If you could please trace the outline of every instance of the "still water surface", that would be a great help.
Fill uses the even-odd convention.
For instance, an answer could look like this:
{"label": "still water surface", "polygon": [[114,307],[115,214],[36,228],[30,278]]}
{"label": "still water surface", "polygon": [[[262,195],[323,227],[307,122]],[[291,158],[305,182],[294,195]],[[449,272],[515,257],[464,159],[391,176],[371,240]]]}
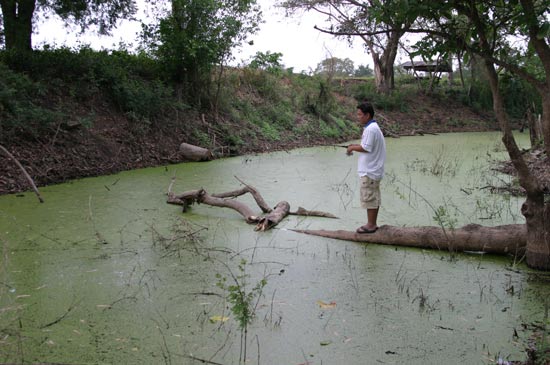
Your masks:
{"label": "still water surface", "polygon": [[[0,280],[0,362],[25,363],[47,362],[81,364],[201,364],[200,359],[221,364],[238,364],[245,349],[239,325],[226,298],[227,292],[217,285],[225,278],[230,286],[234,276],[248,293],[263,279],[267,280],[261,296],[254,297],[255,316],[247,331],[246,364],[489,364],[501,359],[524,359],[523,350],[530,334],[523,327],[542,322],[550,286],[532,274],[519,259],[470,254],[453,255],[443,252],[347,242],[298,234],[289,229],[354,229],[366,221],[366,212],[359,207],[355,156],[347,157],[342,147],[320,147],[131,171],[108,176],[80,180],[41,189],[46,202],[40,205],[32,194],[0,196],[0,241],[2,249]],[[493,225],[524,222],[519,212],[523,199],[490,194],[488,186],[511,182],[509,177],[490,171],[490,161],[506,156],[497,133],[463,133],[387,140],[388,158],[379,223],[405,226],[436,225],[435,210],[440,212],[439,224],[458,227],[470,223]],[[300,207],[333,213],[341,219],[289,217],[270,232],[254,232],[234,210],[199,205],[184,214],[179,207],[165,204],[165,193],[175,174],[175,192],[203,188],[212,193],[235,190],[241,187],[235,176],[257,188],[270,205],[286,199],[294,210]],[[239,200],[255,207],[252,197],[242,196]],[[520,142],[527,146],[528,136],[519,136]]]}

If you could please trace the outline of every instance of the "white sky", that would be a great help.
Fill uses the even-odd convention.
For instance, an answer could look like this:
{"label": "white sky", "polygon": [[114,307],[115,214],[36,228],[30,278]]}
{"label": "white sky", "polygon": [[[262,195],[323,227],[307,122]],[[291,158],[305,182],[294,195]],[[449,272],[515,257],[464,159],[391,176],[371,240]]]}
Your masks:
{"label": "white sky", "polygon": [[[240,49],[235,50],[234,55],[237,63],[247,63],[256,52],[278,52],[283,54],[282,61],[285,67],[293,67],[295,72],[314,70],[319,62],[329,57],[348,58],[354,62],[355,67],[368,64],[372,69],[372,61],[369,55],[365,52],[361,42],[357,39],[352,48],[345,39],[338,39],[313,29],[314,25],[322,26],[325,18],[319,14],[311,12],[290,18],[285,18],[284,11],[273,6],[273,0],[258,0],[262,7],[264,23],[262,24],[258,33],[249,39],[254,41],[253,47],[246,44]],[[135,44],[140,28],[138,23],[125,21],[113,32],[113,37],[101,37],[94,35],[78,35],[78,30],[67,28],[60,22],[52,19],[38,26],[33,38],[34,47],[46,43],[57,46],[75,46],[81,44],[88,44],[97,49],[116,49],[121,41],[127,44]]]}

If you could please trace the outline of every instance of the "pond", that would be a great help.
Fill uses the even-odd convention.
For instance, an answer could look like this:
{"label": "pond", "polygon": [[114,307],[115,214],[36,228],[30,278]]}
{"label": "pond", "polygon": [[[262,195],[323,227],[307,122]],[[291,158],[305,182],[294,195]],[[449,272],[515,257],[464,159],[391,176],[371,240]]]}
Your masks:
{"label": "pond", "polygon": [[[472,254],[450,254],[446,252],[340,241],[295,233],[292,229],[354,229],[366,222],[366,212],[359,206],[356,156],[347,157],[342,147],[319,147],[138,170],[51,186],[40,189],[46,202],[41,205],[32,193],[0,196],[0,241],[2,249],[0,280],[0,362],[8,363],[149,364],[377,364],[436,364],[449,363],[484,364],[525,359],[524,350],[535,327],[547,321],[549,287],[543,275],[531,272],[519,258]],[[525,222],[519,211],[524,199],[490,193],[489,187],[512,182],[510,177],[493,172],[491,163],[506,156],[498,133],[465,133],[387,139],[388,158],[379,223],[403,226],[434,225],[457,227],[470,223],[493,225]],[[258,189],[270,206],[286,199],[294,210],[300,207],[332,213],[340,219],[290,216],[270,232],[256,232],[233,210],[200,205],[183,214],[180,207],[166,204],[166,192],[174,175],[174,192],[203,188],[212,193],[232,191],[242,187],[236,177]],[[246,313],[234,299],[239,290],[247,295],[253,313]],[[237,198],[260,212],[250,195]],[[245,318],[247,331],[243,332],[238,318]],[[521,144],[528,145],[528,136],[518,135]]]}

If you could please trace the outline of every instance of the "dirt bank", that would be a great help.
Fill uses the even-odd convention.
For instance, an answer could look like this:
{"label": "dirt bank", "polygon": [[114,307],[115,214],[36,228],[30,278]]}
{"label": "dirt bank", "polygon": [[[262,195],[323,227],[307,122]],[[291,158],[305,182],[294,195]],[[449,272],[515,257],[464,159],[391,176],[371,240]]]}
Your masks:
{"label": "dirt bank", "polygon": [[[186,116],[185,129],[171,126],[155,126],[140,132],[131,129],[126,116],[106,108],[97,108],[90,128],[82,124],[70,125],[59,125],[41,136],[30,136],[22,132],[3,144],[27,170],[39,187],[83,177],[104,175],[126,170],[184,162],[177,150],[181,142],[202,145],[191,131],[200,130],[214,141],[228,141],[223,131],[237,131],[251,128],[250,123],[230,121],[212,116],[190,113]],[[421,94],[408,102],[407,112],[378,110],[377,118],[387,130],[397,134],[435,133],[496,130],[496,124],[490,114],[482,114],[466,108],[461,103],[443,102]],[[354,138],[356,131],[350,133],[332,138],[299,134],[273,141],[259,137],[237,146],[226,142],[204,147],[214,148],[219,156],[246,154],[342,142]],[[2,155],[0,159],[0,195],[30,190],[30,186],[14,162]],[[355,110],[351,107],[347,119],[353,119]],[[300,124],[301,116],[295,116],[295,122]],[[356,102],[347,100],[350,106]]]}

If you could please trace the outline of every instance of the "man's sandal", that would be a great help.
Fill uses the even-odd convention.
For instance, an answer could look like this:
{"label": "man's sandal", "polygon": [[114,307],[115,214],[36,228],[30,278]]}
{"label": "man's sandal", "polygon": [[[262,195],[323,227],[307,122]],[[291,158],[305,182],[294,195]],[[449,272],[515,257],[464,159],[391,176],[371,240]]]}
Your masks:
{"label": "man's sandal", "polygon": [[372,229],[367,228],[366,224],[365,226],[362,226],[357,229],[356,232],[359,233],[363,234],[364,233],[373,233],[377,231],[378,227],[376,227]]}

